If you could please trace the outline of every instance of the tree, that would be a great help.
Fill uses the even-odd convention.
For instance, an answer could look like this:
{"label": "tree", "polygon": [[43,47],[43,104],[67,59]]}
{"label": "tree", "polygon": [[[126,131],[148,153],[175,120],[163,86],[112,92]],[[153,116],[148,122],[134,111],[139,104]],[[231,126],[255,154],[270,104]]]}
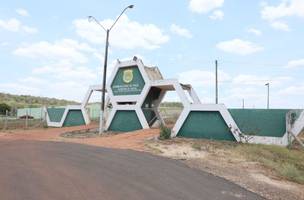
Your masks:
{"label": "tree", "polygon": [[6,111],[10,111],[11,109],[11,107],[5,103],[0,103],[0,114],[5,115],[6,113]]}

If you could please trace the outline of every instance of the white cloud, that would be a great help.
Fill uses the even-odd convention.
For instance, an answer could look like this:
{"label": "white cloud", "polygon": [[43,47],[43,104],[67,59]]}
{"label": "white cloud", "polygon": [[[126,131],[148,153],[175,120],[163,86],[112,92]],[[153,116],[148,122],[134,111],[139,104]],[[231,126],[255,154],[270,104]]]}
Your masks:
{"label": "white cloud", "polygon": [[224,14],[223,11],[219,10],[214,10],[216,11],[213,11],[212,15],[209,16],[210,19],[215,20],[222,20],[224,18]]}
{"label": "white cloud", "polygon": [[27,26],[28,25],[23,25],[20,21],[14,18],[13,18],[6,20],[1,20],[0,18],[0,28],[1,28],[5,30],[13,32],[17,32],[22,31],[31,34],[36,33],[38,30],[36,28]]}
{"label": "white cloud", "polygon": [[80,43],[77,41],[70,39],[63,39],[52,43],[45,41],[43,41],[36,43],[24,45],[16,49],[13,53],[16,55],[21,56],[47,61],[69,60],[70,62],[77,63],[84,63],[88,61],[87,57],[85,53],[88,52],[95,52],[95,49],[91,48],[88,44],[84,43]]}
{"label": "white cloud", "polygon": [[[110,38],[110,45],[116,48],[127,49],[143,48],[144,49],[154,49],[159,48],[163,44],[169,41],[169,36],[165,35],[160,28],[153,24],[142,24],[138,22],[130,20],[126,15],[122,15],[119,21],[116,25],[111,31]],[[93,43],[103,44],[105,41],[105,31],[99,26],[93,22],[89,23],[87,19],[78,19],[73,22],[76,29],[77,34],[81,37]],[[99,22],[106,27],[110,27],[111,24],[113,24],[113,19],[106,19]]]}
{"label": "white cloud", "polygon": [[10,83],[6,83],[0,84],[0,90],[11,93],[22,94],[26,94],[59,98],[70,99],[74,100],[81,101],[84,96],[88,86],[97,83],[98,77],[101,77],[99,71],[96,69],[67,62],[68,61],[61,61],[61,62],[50,64],[45,65],[41,67],[37,67],[33,69],[32,73],[28,76]]}
{"label": "white cloud", "polygon": [[24,84],[24,83],[15,82],[13,83],[0,83],[0,91],[8,93],[17,94],[34,95],[39,95],[39,91],[41,90],[36,87],[29,86]]}
{"label": "white cloud", "polygon": [[296,16],[299,17],[304,17],[304,1],[302,0],[281,0],[281,2],[279,5],[275,6],[271,6],[267,4],[267,3],[262,6],[262,9],[261,14],[263,19],[270,21],[274,21],[284,17]]}
{"label": "white cloud", "polygon": [[241,55],[247,55],[255,53],[263,50],[263,47],[260,46],[252,42],[239,39],[234,39],[232,40],[220,42],[216,45],[217,48],[223,51],[230,53]]}
{"label": "white cloud", "polygon": [[[83,43],[70,39],[63,39],[53,42],[43,41],[31,44],[24,44],[13,52],[15,55],[29,58],[34,60],[34,68],[29,76],[11,83],[7,83],[11,91],[16,91],[22,94],[26,94],[29,92],[36,95],[53,97],[77,100],[80,101],[83,97],[89,85],[96,83],[101,76],[101,69],[89,66],[92,64],[91,59],[96,57],[98,53],[97,50],[91,47],[87,43]],[[112,68],[110,64],[108,68]]]}
{"label": "white cloud", "polygon": [[9,45],[9,43],[7,42],[2,42],[1,41],[0,46],[4,47]]}
{"label": "white cloud", "polygon": [[303,95],[304,91],[304,84],[298,84],[300,85],[296,85],[290,86],[286,88],[279,90],[278,94],[284,96],[299,96]]}
{"label": "white cloud", "polygon": [[75,64],[71,63],[67,61],[61,61],[53,64],[49,64],[41,67],[38,67],[33,70],[33,74],[36,75],[45,75],[52,76],[52,77],[61,81],[65,81],[72,80],[76,81],[89,80],[95,80],[97,77],[96,71],[84,66],[79,66]]}
{"label": "white cloud", "polygon": [[187,29],[181,27],[175,24],[172,24],[170,27],[171,32],[180,36],[188,38],[192,38],[192,36],[191,32]]}
{"label": "white cloud", "polygon": [[255,28],[250,28],[246,31],[248,32],[256,35],[259,36],[263,35],[261,34],[263,33],[259,30]]}
{"label": "white cloud", "polygon": [[288,31],[290,31],[290,29],[287,23],[280,21],[275,21],[270,23],[271,27],[272,27],[277,30]]}
{"label": "white cloud", "polygon": [[199,13],[207,13],[217,8],[221,8],[224,3],[224,0],[190,0],[189,7],[192,12]]}
{"label": "white cloud", "polygon": [[24,32],[31,34],[37,33],[38,31],[36,28],[32,27],[31,27],[24,25],[22,28]]}
{"label": "white cloud", "polygon": [[303,67],[304,69],[304,59],[299,59],[297,60],[293,60],[289,61],[286,67],[289,68],[298,68]]}
{"label": "white cloud", "polygon": [[27,10],[22,8],[18,8],[17,10],[16,8],[16,13],[21,16],[26,17],[30,16],[29,15],[28,11]]}
{"label": "white cloud", "polygon": [[271,6],[266,3],[262,4],[262,8],[261,13],[262,18],[270,23],[271,27],[276,28],[274,29],[285,31],[289,31],[290,29],[287,23],[282,21],[281,19],[283,18],[295,16],[293,17],[304,17],[304,1],[302,0],[282,0],[279,4],[275,6]]}
{"label": "white cloud", "polygon": [[271,85],[271,87],[277,87],[283,85],[288,81],[292,80],[292,78],[288,76],[280,76],[276,77],[264,76],[260,76],[248,74],[240,74],[236,76],[233,79],[232,83],[235,85],[245,85],[258,86],[262,86],[266,84],[266,83],[270,83]]}
{"label": "white cloud", "polygon": [[[200,87],[209,86],[213,85],[215,81],[215,76],[214,72],[203,70],[194,69],[194,70],[185,71],[178,74],[178,78],[181,83],[189,83],[196,87]],[[226,73],[223,71],[219,70],[218,74],[219,80],[219,82],[223,82],[227,81],[231,79],[230,75]]]}
{"label": "white cloud", "polygon": [[21,26],[21,22],[18,20],[14,18],[10,19],[5,21],[6,20],[1,20],[0,18],[0,28],[13,32],[15,32],[19,31],[19,30]]}

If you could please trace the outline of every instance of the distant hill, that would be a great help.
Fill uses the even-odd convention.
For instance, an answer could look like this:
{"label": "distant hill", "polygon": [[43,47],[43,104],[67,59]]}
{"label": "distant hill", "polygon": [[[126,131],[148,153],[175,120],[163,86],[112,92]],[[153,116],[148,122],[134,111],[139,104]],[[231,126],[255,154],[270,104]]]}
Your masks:
{"label": "distant hill", "polygon": [[64,106],[70,104],[79,104],[78,102],[61,99],[52,98],[44,97],[39,97],[27,95],[16,95],[4,93],[0,93],[0,103],[5,103],[12,107],[12,108],[16,108],[35,107],[40,107],[45,105],[48,106]]}

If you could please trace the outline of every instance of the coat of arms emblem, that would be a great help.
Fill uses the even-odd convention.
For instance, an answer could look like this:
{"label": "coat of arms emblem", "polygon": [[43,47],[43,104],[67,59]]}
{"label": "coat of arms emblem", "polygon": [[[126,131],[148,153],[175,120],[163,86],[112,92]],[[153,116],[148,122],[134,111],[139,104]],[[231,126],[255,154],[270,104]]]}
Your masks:
{"label": "coat of arms emblem", "polygon": [[124,70],[123,73],[123,81],[126,83],[130,83],[133,79],[133,70],[131,69],[126,69],[128,70]]}

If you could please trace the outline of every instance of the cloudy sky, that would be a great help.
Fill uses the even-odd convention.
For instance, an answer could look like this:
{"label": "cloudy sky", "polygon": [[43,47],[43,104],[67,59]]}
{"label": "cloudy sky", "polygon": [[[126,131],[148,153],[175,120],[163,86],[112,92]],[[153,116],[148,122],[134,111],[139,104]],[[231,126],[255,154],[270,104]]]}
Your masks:
{"label": "cloudy sky", "polygon": [[[136,55],[142,58],[145,64],[158,66],[166,78],[177,78],[184,83],[191,83],[204,103],[214,102],[214,59],[219,61],[219,101],[230,107],[240,107],[244,98],[246,107],[264,108],[266,104],[266,83],[270,82],[270,103],[272,108],[304,108],[304,0],[254,0],[250,1],[236,0],[182,0],[168,1],[118,0],[114,1],[98,0],[74,1],[36,1],[32,0],[22,1],[11,0],[1,4],[0,11],[0,92],[35,95],[69,99],[81,101],[89,85],[100,83],[104,49],[104,31],[94,23],[88,23],[87,15],[94,15],[106,28],[110,25],[124,7],[130,4],[135,4],[135,8],[126,13],[111,31],[109,60],[110,70],[114,65],[116,59],[126,59]],[[170,93],[166,100],[178,100],[176,95]]]}

